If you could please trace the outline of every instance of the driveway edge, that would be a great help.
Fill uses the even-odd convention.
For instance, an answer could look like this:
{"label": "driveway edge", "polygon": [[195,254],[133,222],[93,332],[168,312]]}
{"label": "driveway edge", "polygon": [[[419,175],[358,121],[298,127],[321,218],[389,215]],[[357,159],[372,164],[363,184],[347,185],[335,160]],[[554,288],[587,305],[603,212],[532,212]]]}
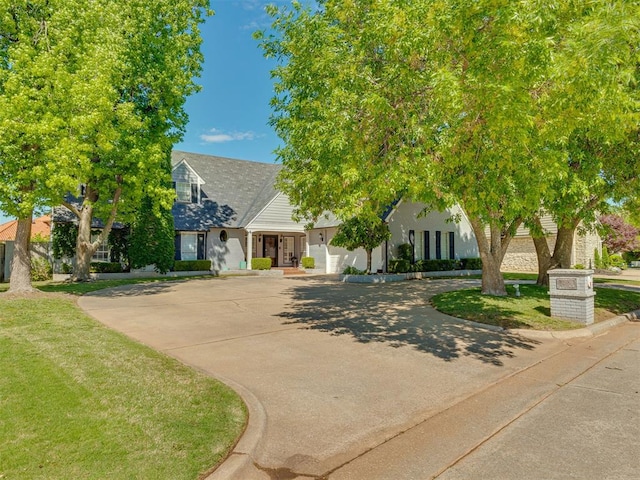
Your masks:
{"label": "driveway edge", "polygon": [[243,385],[222,376],[214,375],[216,379],[233,389],[243,400],[248,410],[248,419],[246,428],[237,443],[224,461],[208,476],[203,480],[227,480],[233,478],[247,478],[254,469],[253,461],[260,450],[267,424],[267,417],[265,408],[255,395]]}

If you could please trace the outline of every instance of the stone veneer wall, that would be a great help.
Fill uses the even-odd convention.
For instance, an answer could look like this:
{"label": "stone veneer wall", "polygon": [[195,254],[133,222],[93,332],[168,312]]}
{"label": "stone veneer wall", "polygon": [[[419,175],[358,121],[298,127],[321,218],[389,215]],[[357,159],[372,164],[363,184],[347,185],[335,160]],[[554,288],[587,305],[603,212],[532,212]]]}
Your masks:
{"label": "stone veneer wall", "polygon": [[[515,237],[511,242],[503,261],[502,270],[508,271],[537,272],[538,268],[537,256],[533,240],[529,237]],[[555,242],[555,236],[546,238],[548,244],[552,249]]]}
{"label": "stone veneer wall", "polygon": [[593,232],[589,232],[585,235],[576,235],[574,242],[573,257],[573,265],[580,264],[584,266],[588,269],[595,268],[594,259],[594,251],[596,247],[601,255],[601,243],[599,235]]}

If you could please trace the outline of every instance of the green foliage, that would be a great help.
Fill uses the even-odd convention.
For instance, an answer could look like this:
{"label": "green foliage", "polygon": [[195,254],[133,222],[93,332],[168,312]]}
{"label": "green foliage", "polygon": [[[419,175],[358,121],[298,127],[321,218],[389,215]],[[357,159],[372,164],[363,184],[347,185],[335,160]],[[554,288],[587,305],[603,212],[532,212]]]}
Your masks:
{"label": "green foliage", "polygon": [[606,246],[602,246],[602,256],[601,258],[602,268],[609,268],[611,265],[611,260]]}
{"label": "green foliage", "polygon": [[125,265],[125,269],[129,264],[129,253],[130,229],[127,225],[122,228],[115,228],[111,230],[108,236],[108,242],[110,258],[110,262],[117,262]]}
{"label": "green foliage", "polygon": [[173,269],[175,271],[207,271],[211,270],[211,260],[177,260],[174,262]]}
{"label": "green foliage", "polygon": [[349,266],[345,267],[342,273],[344,275],[362,275],[367,273],[366,271],[362,270],[359,269],[353,266]]}
{"label": "green foliage", "polygon": [[345,248],[350,251],[362,248],[367,251],[371,251],[382,243],[390,238],[391,234],[387,224],[382,221],[379,217],[354,217],[340,224],[335,235],[331,240],[330,244],[336,246]]}
{"label": "green foliage", "polygon": [[63,274],[71,274],[73,270],[73,266],[69,263],[65,262],[62,262],[61,266],[61,270]]}
{"label": "green foliage", "polygon": [[405,260],[409,262],[411,262],[413,258],[413,248],[410,244],[406,243],[402,244],[401,244],[397,246],[398,253],[398,258],[401,260]]}
{"label": "green foliage", "polygon": [[47,259],[41,257],[37,257],[31,259],[31,277],[32,281],[43,281],[52,279],[53,267]]}
{"label": "green foliage", "polygon": [[56,259],[60,259],[65,257],[70,258],[74,257],[75,253],[77,233],[78,229],[77,225],[70,223],[57,223],[52,230],[52,241],[53,257]]}
{"label": "green foliage", "polygon": [[610,256],[610,266],[622,269],[626,269],[627,267],[627,263],[622,256],[623,255],[617,254],[615,254]]}
{"label": "green foliage", "polygon": [[167,273],[174,265],[175,250],[174,235],[174,220],[170,210],[157,203],[155,205],[151,196],[146,196],[143,200],[141,206],[136,215],[136,219],[132,227],[132,233],[130,239],[129,253],[132,268],[142,268],[148,265],[154,265],[155,271],[161,273]]}
{"label": "green foliage", "polygon": [[302,257],[301,260],[301,266],[306,269],[314,269],[315,267],[315,258],[313,257]]}
{"label": "green foliage", "polygon": [[[272,262],[271,258],[262,258],[258,257],[256,258],[252,258],[251,262],[251,266],[253,270],[270,270],[272,266]],[[311,258],[309,257],[305,257],[301,260],[303,260],[303,267],[305,258]]]}
{"label": "green foliage", "polygon": [[597,247],[594,250],[594,265],[596,269],[599,269],[604,268],[601,256],[599,251]]}
{"label": "green foliage", "polygon": [[584,270],[585,268],[586,267],[582,264],[576,264],[572,267],[575,269],[580,270]]}
{"label": "green foliage", "polygon": [[631,252],[624,252],[622,255],[624,260],[629,263],[629,262],[636,261],[640,261],[640,251],[633,251]]}
{"label": "green foliage", "polygon": [[388,269],[390,273],[405,273],[411,271],[411,265],[410,261],[402,259],[391,259],[388,263]]}
{"label": "green foliage", "polygon": [[457,270],[461,268],[461,263],[454,259],[430,259],[426,260],[422,260],[416,263],[415,268],[416,271],[428,272],[429,271],[448,271]]}
{"label": "green foliage", "polygon": [[461,269],[466,270],[481,270],[482,268],[482,262],[481,258],[462,258],[464,259],[460,259]]}
{"label": "green foliage", "polygon": [[94,273],[120,273],[123,271],[122,266],[119,262],[91,262],[90,271]]}

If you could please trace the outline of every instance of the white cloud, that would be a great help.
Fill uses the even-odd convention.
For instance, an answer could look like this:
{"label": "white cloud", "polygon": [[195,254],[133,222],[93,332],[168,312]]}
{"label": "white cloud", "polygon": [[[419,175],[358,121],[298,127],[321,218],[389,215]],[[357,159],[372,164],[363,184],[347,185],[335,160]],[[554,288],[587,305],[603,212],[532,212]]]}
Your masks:
{"label": "white cloud", "polygon": [[236,131],[232,132],[224,132],[220,130],[214,128],[205,134],[200,135],[201,140],[207,143],[224,143],[234,141],[242,141],[247,140],[251,141],[258,137],[255,133],[251,131],[241,132]]}

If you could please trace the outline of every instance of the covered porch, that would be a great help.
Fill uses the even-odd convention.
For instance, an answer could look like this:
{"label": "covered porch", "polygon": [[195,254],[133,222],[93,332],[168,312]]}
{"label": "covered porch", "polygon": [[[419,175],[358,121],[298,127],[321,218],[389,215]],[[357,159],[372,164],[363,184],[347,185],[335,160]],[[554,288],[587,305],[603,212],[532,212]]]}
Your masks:
{"label": "covered porch", "polygon": [[248,229],[246,231],[246,253],[247,269],[251,269],[252,258],[271,258],[272,264],[272,268],[284,267],[291,268],[295,268],[299,266],[301,257],[308,256],[309,248],[309,242],[308,235],[304,232],[261,230],[256,231]]}

